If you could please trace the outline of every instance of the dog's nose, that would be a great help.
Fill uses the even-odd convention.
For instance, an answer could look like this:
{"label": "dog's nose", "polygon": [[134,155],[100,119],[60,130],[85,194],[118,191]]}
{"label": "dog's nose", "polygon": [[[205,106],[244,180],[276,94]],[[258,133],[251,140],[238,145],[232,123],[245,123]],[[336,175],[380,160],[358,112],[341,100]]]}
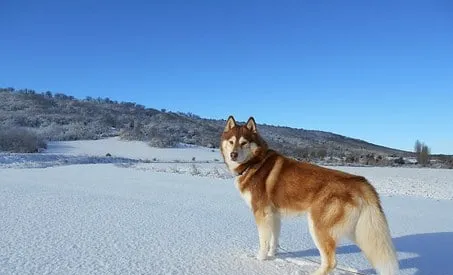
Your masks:
{"label": "dog's nose", "polygon": [[238,156],[238,153],[236,152],[232,152],[231,151],[230,156],[232,160],[236,160]]}

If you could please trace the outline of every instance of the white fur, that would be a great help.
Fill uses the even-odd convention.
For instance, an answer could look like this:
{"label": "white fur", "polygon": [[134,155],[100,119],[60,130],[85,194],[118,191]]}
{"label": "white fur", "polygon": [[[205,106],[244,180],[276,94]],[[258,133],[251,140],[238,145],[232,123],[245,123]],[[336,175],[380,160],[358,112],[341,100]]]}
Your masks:
{"label": "white fur", "polygon": [[360,216],[360,209],[356,207],[346,206],[346,212],[347,214],[342,222],[334,226],[331,233],[333,238],[336,240],[340,240],[341,238],[345,237],[353,241],[355,241],[355,226],[357,223]]}
{"label": "white fur", "polygon": [[241,136],[239,139],[239,144],[243,144],[245,142],[246,143],[250,142],[248,140]]}
{"label": "white fur", "polygon": [[272,257],[275,256],[276,251],[278,247],[279,242],[279,238],[281,229],[281,218],[279,214],[277,213],[273,213],[273,217],[272,230],[271,228],[272,233],[268,255],[268,256]]}
{"label": "white fur", "polygon": [[363,251],[372,264],[373,264],[380,275],[392,275],[397,274],[398,268],[398,263],[395,250],[394,249],[391,237],[385,217],[378,208],[378,207],[374,205],[364,204],[357,222],[355,232],[355,239],[358,245]]}
{"label": "white fur", "polygon": [[235,181],[236,188],[239,190],[241,196],[250,208],[252,208],[251,199],[252,201],[251,193],[248,191],[241,192],[239,186],[239,181],[238,176]]}
{"label": "white fur", "polygon": [[[253,155],[251,148],[251,144],[248,140],[241,136],[238,141],[237,148],[238,155],[237,162],[240,163],[244,163],[248,161]],[[244,144],[245,142],[245,145],[241,145]]]}
{"label": "white fur", "polygon": [[314,242],[320,253],[321,257],[321,266],[314,272],[310,275],[322,275],[327,274],[327,268],[328,270],[327,261],[327,256],[321,248],[320,250],[320,245],[316,235],[316,230],[314,227],[313,221],[310,213],[308,213],[307,217],[309,229],[309,231]]}
{"label": "white fur", "polygon": [[231,173],[232,172],[233,174],[237,174],[236,173],[235,169],[240,165],[238,162],[233,161],[229,158],[225,158],[225,162]]}
{"label": "white fur", "polygon": [[259,241],[260,247],[257,255],[257,259],[260,260],[266,260],[270,251],[270,247],[272,235],[274,228],[274,217],[272,212],[270,208],[266,208],[264,211],[264,216],[262,220],[256,225],[258,225],[258,229]]}
{"label": "white fur", "polygon": [[[236,174],[235,169],[241,164],[246,162],[252,158],[254,153],[258,147],[256,143],[250,142],[246,139],[244,137],[240,137],[238,141],[235,135],[228,140],[223,140],[221,146],[222,146],[225,162],[230,171],[234,174]],[[236,161],[231,160],[230,154],[235,150],[239,154]],[[240,146],[243,142],[247,142],[244,146]]]}
{"label": "white fur", "polygon": [[[233,150],[234,146],[234,144],[236,141],[236,137],[234,136],[228,140],[226,140],[222,141],[222,145],[224,157],[225,162],[227,166],[232,173],[235,173],[235,169],[241,164],[237,162],[232,160],[231,159],[230,154]],[[230,145],[230,141],[234,143]]]}

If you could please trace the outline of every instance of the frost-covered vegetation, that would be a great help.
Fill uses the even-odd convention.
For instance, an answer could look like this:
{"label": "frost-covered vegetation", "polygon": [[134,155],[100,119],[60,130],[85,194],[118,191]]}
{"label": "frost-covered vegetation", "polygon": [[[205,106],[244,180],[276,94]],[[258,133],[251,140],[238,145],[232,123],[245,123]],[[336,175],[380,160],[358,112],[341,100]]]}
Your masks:
{"label": "frost-covered vegetation", "polygon": [[14,128],[16,127],[8,128],[0,128],[0,151],[9,151],[23,153],[33,153],[37,152],[41,149],[45,149],[46,145],[45,141],[34,132],[23,128]]}
{"label": "frost-covered vegetation", "polygon": [[[181,144],[189,144],[217,148],[219,143],[219,137],[224,126],[225,120],[204,119],[191,113],[173,112],[149,108],[133,102],[119,102],[106,98],[87,97],[81,100],[61,93],[39,92],[27,89],[17,90],[13,88],[0,88],[0,151],[21,152],[36,152],[45,147],[45,141],[82,140],[91,140],[115,136],[119,136],[124,139],[145,141],[152,147],[175,147]],[[260,132],[270,144],[272,148],[299,159],[314,160],[329,164],[335,163],[390,166],[408,164],[407,159],[416,158],[413,153],[376,145],[359,140],[327,132],[266,125],[259,125]],[[448,156],[442,156],[445,160],[436,163],[453,163]],[[25,133],[16,138],[18,132]]]}

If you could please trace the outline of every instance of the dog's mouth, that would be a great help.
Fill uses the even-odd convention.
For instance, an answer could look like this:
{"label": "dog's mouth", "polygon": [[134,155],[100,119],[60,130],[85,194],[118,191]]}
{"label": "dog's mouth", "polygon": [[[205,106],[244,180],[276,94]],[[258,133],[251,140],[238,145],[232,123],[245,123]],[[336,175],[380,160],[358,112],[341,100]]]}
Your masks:
{"label": "dog's mouth", "polygon": [[242,159],[244,158],[235,157],[237,158],[230,158],[231,161],[237,163],[235,164],[239,164],[239,165],[244,163],[247,162],[247,159]]}

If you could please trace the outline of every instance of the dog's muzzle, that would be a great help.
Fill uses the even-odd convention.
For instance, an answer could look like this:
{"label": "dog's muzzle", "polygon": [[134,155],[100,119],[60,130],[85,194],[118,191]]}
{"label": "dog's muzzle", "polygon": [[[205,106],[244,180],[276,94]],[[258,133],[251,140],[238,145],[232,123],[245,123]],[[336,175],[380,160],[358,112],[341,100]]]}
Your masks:
{"label": "dog's muzzle", "polygon": [[231,152],[230,154],[231,160],[236,161],[238,157],[238,153],[236,152]]}

